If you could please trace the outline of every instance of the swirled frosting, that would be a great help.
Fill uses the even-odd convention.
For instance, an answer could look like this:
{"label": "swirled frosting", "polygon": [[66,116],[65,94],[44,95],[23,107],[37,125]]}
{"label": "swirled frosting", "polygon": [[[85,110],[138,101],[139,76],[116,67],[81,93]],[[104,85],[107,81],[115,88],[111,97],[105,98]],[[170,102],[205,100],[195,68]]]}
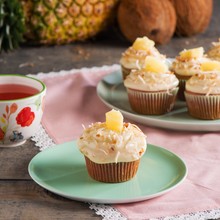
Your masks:
{"label": "swirled frosting", "polygon": [[146,56],[153,56],[161,59],[165,61],[165,56],[161,54],[160,53],[155,47],[152,47],[147,50],[135,50],[131,45],[123,54],[122,52],[122,56],[120,60],[120,64],[127,68],[132,69],[137,69],[141,67],[144,63]]}
{"label": "swirled frosting", "polygon": [[175,75],[171,72],[169,71],[166,73],[159,73],[147,72],[143,70],[132,70],[129,76],[124,80],[124,84],[126,88],[129,88],[141,91],[148,91],[152,92],[159,91],[168,91],[178,86],[179,82]]}
{"label": "swirled frosting", "polygon": [[184,61],[180,59],[177,57],[173,62],[171,66],[171,70],[178,74],[179,75],[188,76],[192,76],[194,74],[198,73],[201,69],[201,63],[206,61],[209,59],[204,57],[195,59],[187,60]]}
{"label": "swirled frosting", "polygon": [[93,162],[101,164],[106,163],[129,162],[137,160],[141,158],[146,150],[147,146],[146,140],[146,136],[136,125],[128,123],[124,123],[122,131],[118,132],[111,130],[107,128],[105,122],[97,122],[84,129],[84,131],[80,138],[77,141],[78,147],[82,154],[89,158]]}
{"label": "swirled frosting", "polygon": [[210,72],[211,73],[197,74],[193,75],[190,79],[186,81],[186,91],[204,95],[219,94],[220,94],[220,73],[216,73]]}

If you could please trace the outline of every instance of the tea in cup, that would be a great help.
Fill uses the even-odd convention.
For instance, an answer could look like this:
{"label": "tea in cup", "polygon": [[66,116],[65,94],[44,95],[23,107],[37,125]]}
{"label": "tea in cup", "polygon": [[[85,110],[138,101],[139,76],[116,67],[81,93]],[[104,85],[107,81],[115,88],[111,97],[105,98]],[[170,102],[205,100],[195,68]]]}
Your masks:
{"label": "tea in cup", "polygon": [[43,113],[44,100],[46,93],[46,87],[44,83],[37,79],[28,76],[20,75],[9,74],[7,75],[0,75],[0,147],[12,147],[17,146],[22,144],[37,132],[39,128]]}

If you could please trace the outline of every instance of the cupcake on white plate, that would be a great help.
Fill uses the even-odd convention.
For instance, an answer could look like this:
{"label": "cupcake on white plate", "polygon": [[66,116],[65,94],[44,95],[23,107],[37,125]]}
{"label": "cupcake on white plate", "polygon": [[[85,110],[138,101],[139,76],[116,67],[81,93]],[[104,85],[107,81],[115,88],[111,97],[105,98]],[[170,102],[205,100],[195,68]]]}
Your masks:
{"label": "cupcake on white plate", "polygon": [[212,42],[212,46],[207,52],[207,54],[206,52],[208,58],[215,60],[220,61],[220,37],[218,41],[219,42]]}
{"label": "cupcake on white plate", "polygon": [[199,48],[194,48],[186,50],[181,51],[178,56],[176,56],[171,66],[171,69],[179,80],[179,89],[178,96],[180,100],[185,100],[184,94],[185,86],[185,82],[193,75],[199,72],[200,72],[202,62],[206,61],[207,59],[204,54],[204,48],[202,47],[197,47]]}
{"label": "cupcake on white plate", "polygon": [[145,58],[145,62],[141,69],[136,70],[132,70],[130,74],[126,78],[124,81],[124,85],[127,90],[129,102],[132,109],[136,112],[141,114],[150,115],[159,115],[164,114],[172,110],[174,106],[175,101],[178,90],[178,86],[179,82],[176,76],[170,71],[168,67],[164,62],[157,58],[150,56]]}
{"label": "cupcake on white plate", "polygon": [[201,72],[193,75],[190,79],[186,81],[185,94],[186,102],[188,109],[189,114],[194,117],[200,119],[212,120],[216,119],[220,119],[220,62],[216,61],[207,61],[202,64],[201,68]]}
{"label": "cupcake on white plate", "polygon": [[155,46],[155,42],[151,40],[145,36],[146,37],[141,37],[136,39],[132,45],[124,52],[122,54],[120,61],[120,63],[122,71],[123,79],[125,79],[127,75],[131,72],[132,69],[140,69],[142,66],[146,57],[148,56],[152,56],[156,57],[165,61],[166,59],[165,55],[163,55],[157,50]]}
{"label": "cupcake on white plate", "polygon": [[140,161],[146,150],[147,146],[146,136],[136,125],[123,121],[123,117],[120,111],[112,110],[106,113],[106,122],[97,122],[90,125],[89,127],[85,128],[82,134],[77,141],[77,144],[80,151],[84,156],[88,173],[93,179],[101,182],[116,183],[127,181],[133,178],[136,174],[138,170]]}

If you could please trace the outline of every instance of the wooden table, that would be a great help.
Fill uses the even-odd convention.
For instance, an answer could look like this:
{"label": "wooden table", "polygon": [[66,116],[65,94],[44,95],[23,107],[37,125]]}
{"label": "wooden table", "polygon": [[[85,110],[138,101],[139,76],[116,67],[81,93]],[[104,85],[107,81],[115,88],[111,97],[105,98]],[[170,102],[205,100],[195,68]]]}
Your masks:
{"label": "wooden table", "polygon": [[[17,220],[50,219],[101,219],[101,217],[96,215],[93,211],[88,208],[88,204],[80,202],[69,200],[51,193],[37,185],[29,176],[27,168],[30,161],[39,151],[32,141],[28,140],[24,145],[14,148],[9,149],[0,147],[0,220],[9,219]],[[74,43],[62,46],[52,46],[48,47],[44,46],[39,47],[33,46],[23,46],[19,49],[13,52],[0,54],[0,74],[10,74],[14,73],[23,74],[36,74],[40,72],[47,73],[53,71],[67,70],[77,68],[107,65],[111,65],[119,62],[121,54],[130,44],[126,42],[116,28],[112,29],[95,38],[83,43]],[[202,34],[188,38],[181,38],[175,37],[166,45],[158,46],[158,49],[169,57],[174,57],[181,49],[202,46],[207,49],[211,46],[211,42],[217,41],[220,36],[220,29],[219,25],[220,17],[220,1],[214,0],[214,11],[210,26],[206,32]]]}

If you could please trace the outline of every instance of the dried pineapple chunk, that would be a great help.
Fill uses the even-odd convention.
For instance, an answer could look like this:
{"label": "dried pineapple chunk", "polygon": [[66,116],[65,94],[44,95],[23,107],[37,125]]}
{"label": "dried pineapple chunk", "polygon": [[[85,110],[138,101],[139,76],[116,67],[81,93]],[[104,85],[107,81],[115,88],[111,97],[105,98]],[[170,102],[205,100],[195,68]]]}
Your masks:
{"label": "dried pineapple chunk", "polygon": [[155,42],[146,37],[142,37],[144,38],[137,38],[133,44],[132,47],[136,50],[148,50],[154,46],[155,44]]}
{"label": "dried pineapple chunk", "polygon": [[120,111],[119,111],[112,109],[112,110],[108,112],[104,115],[106,115],[106,125],[108,129],[113,130],[119,132],[121,132],[123,128],[123,116]]}
{"label": "dried pineapple chunk", "polygon": [[201,70],[204,71],[220,71],[220,62],[216,61],[214,61],[210,60],[210,61],[203,62],[201,65]]}
{"label": "dried pineapple chunk", "polygon": [[184,50],[179,53],[180,57],[185,60],[189,60],[195,58],[199,58],[203,56],[204,52],[204,48],[203,47],[200,47],[191,49],[187,50]]}
{"label": "dried pineapple chunk", "polygon": [[143,67],[145,71],[149,72],[158,73],[164,73],[168,71],[168,67],[164,62],[159,59],[152,56],[147,56],[145,60],[144,65]]}

